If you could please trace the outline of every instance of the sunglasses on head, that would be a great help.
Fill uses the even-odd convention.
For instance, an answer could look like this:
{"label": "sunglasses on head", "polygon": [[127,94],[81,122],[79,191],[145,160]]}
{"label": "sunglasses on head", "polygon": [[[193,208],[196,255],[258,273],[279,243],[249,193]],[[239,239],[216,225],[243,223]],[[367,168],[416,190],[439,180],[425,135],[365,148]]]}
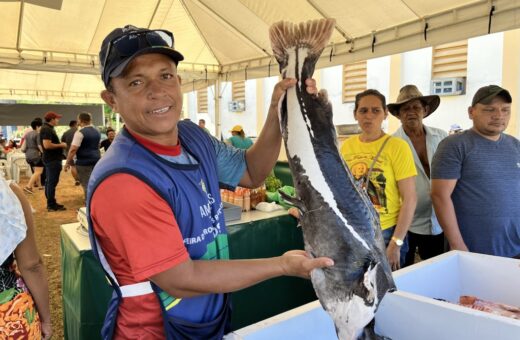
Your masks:
{"label": "sunglasses on head", "polygon": [[103,80],[107,79],[107,64],[110,59],[122,59],[131,56],[140,50],[147,47],[168,47],[173,48],[174,40],[173,34],[171,32],[164,30],[146,30],[144,31],[131,31],[115,38],[109,42],[103,64],[104,65],[103,72]]}

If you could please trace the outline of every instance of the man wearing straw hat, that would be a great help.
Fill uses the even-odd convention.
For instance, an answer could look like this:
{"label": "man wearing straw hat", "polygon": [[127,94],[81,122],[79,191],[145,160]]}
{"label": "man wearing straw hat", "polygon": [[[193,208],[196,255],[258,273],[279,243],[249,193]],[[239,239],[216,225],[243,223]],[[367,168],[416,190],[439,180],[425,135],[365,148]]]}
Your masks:
{"label": "man wearing straw hat", "polygon": [[430,165],[434,154],[441,140],[447,137],[447,133],[441,129],[425,126],[422,121],[438,108],[440,101],[439,96],[435,95],[423,96],[415,85],[405,85],[400,91],[396,103],[388,104],[388,110],[401,121],[402,125],[393,135],[404,139],[409,145],[413,154],[415,165],[419,172],[416,178],[417,204],[413,220],[408,233],[409,251],[405,260],[405,265],[410,265],[414,263],[416,247],[421,258],[426,259],[441,254],[444,250],[444,235],[434,212],[430,195]]}

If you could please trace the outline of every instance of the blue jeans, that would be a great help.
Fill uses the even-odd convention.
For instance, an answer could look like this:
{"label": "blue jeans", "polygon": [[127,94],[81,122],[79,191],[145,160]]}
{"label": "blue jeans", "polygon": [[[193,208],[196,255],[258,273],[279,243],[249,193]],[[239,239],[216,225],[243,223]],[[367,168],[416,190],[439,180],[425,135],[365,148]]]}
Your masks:
{"label": "blue jeans", "polygon": [[47,208],[55,207],[57,203],[55,197],[56,186],[58,185],[60,175],[62,168],[62,160],[55,160],[57,161],[44,162],[45,172],[46,170],[46,176],[45,193],[47,200]]}
{"label": "blue jeans", "polygon": [[[405,264],[406,256],[408,252],[408,237],[406,236],[403,241],[403,245],[400,248],[400,267],[403,268]],[[385,247],[387,247],[394,233],[395,227],[396,226],[382,230],[382,235],[385,243]]]}

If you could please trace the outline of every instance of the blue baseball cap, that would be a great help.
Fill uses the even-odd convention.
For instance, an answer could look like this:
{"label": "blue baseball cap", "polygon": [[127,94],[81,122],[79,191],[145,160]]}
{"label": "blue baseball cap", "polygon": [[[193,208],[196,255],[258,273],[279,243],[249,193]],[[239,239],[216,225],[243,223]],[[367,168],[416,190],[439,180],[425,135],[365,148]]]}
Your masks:
{"label": "blue baseball cap", "polygon": [[178,62],[184,60],[183,55],[174,49],[174,36],[170,31],[164,30],[152,30],[136,27],[131,25],[127,25],[122,28],[117,28],[107,35],[103,41],[99,55],[101,75],[105,86],[108,87],[111,78],[120,76],[131,61],[138,56],[150,53],[157,53],[167,55],[178,65]]}

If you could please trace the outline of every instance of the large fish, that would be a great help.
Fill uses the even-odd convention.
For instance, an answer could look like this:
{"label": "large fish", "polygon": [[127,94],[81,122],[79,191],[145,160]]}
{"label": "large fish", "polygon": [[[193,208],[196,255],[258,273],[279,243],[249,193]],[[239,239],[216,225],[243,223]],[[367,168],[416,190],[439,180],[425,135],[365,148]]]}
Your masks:
{"label": "large fish", "polygon": [[306,91],[305,80],[312,77],[316,62],[331,36],[335,23],[332,18],[297,24],[283,22],[276,23],[270,29],[271,44],[283,77],[297,78],[297,85],[287,90],[280,103],[280,125],[297,196],[292,202],[300,209],[300,223],[302,227],[306,250],[314,257],[324,256],[333,258],[335,265],[330,268],[315,270],[311,273],[311,280],[321,304],[333,319],[338,337],[342,339],[381,339],[374,331],[374,316],[378,306],[386,292],[396,289],[387,259],[377,214],[365,193],[358,189],[350,172],[338,150],[336,134],[332,120],[331,106]]}

